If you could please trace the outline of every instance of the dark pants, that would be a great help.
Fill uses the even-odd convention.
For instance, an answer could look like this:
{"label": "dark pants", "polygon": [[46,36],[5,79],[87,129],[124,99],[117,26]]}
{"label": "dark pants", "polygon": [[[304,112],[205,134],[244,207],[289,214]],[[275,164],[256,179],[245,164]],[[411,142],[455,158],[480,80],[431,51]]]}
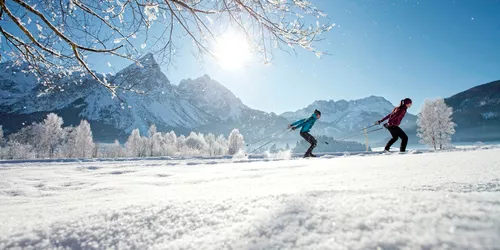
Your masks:
{"label": "dark pants", "polygon": [[389,126],[387,128],[391,134],[392,135],[392,139],[388,142],[385,148],[385,150],[389,151],[390,147],[399,139],[397,138],[401,138],[402,142],[401,143],[400,150],[401,152],[405,152],[408,141],[408,137],[404,131],[398,126]]}
{"label": "dark pants", "polygon": [[305,140],[311,144],[311,145],[308,149],[305,154],[307,156],[311,154],[312,154],[313,149],[315,148],[317,144],[317,140],[310,134],[307,132],[300,132],[300,134]]}

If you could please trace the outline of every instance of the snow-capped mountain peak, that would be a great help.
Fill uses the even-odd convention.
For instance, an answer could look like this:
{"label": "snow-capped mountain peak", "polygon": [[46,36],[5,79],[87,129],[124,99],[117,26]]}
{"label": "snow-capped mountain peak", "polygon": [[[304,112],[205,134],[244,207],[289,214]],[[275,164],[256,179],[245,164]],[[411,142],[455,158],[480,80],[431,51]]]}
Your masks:
{"label": "snow-capped mountain peak", "polygon": [[235,120],[239,120],[243,110],[250,109],[243,104],[241,100],[234,95],[231,91],[218,82],[212,79],[207,74],[198,78],[194,79],[189,78],[181,81],[177,89],[179,93],[193,104],[208,113],[222,120],[232,119]]}
{"label": "snow-capped mountain peak", "polygon": [[125,89],[130,89],[149,92],[152,91],[165,88],[171,91],[173,87],[168,79],[162,71],[159,65],[154,58],[153,54],[149,53],[142,57],[138,60],[139,64],[133,63],[117,73],[115,76],[111,77],[110,81],[114,84],[119,86]]}
{"label": "snow-capped mountain peak", "polygon": [[[111,83],[120,86],[118,94],[121,100],[113,98],[109,90],[99,84],[89,77],[74,76],[60,80],[57,84],[68,86],[64,91],[52,92],[39,97],[41,86],[34,81],[33,75],[17,73],[17,69],[3,70],[0,75],[0,85],[1,95],[7,97],[0,102],[0,114],[8,114],[11,120],[18,120],[22,118],[22,122],[12,122],[3,127],[13,131],[20,128],[22,124],[40,120],[46,114],[52,112],[62,115],[66,125],[78,124],[80,119],[85,119],[100,129],[93,129],[96,136],[101,138],[114,139],[122,133],[128,134],[132,129],[139,128],[144,134],[151,124],[156,124],[159,129],[192,129],[206,124],[212,117],[180,96],[163,73],[151,54],[147,54],[140,59],[141,65],[132,64],[107,79]],[[36,87],[25,89],[28,91],[18,91],[17,86],[35,82]],[[121,103],[122,99],[126,104]]]}

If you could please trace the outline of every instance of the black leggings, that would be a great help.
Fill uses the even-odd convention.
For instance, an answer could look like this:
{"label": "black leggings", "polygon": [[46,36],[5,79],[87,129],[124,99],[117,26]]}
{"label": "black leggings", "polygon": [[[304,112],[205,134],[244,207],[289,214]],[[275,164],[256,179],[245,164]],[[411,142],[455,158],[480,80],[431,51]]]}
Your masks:
{"label": "black leggings", "polygon": [[385,150],[389,151],[390,147],[399,139],[397,138],[401,138],[402,142],[401,143],[400,150],[401,152],[405,152],[408,141],[408,137],[404,131],[398,126],[389,126],[387,128],[391,134],[392,136],[391,140],[389,141],[385,147]]}
{"label": "black leggings", "polygon": [[315,148],[317,144],[317,140],[310,134],[307,132],[300,132],[300,134],[305,140],[311,144],[311,145],[307,151],[306,154],[307,155],[311,154],[313,149]]}

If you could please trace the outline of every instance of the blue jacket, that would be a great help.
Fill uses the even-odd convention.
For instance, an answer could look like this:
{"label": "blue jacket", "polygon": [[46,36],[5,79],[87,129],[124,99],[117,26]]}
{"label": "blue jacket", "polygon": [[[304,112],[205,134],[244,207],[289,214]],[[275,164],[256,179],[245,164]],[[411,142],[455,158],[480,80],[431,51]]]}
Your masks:
{"label": "blue jacket", "polygon": [[303,128],[299,131],[302,132],[309,132],[310,130],[313,126],[317,119],[316,113],[315,115],[314,113],[311,117],[297,121],[291,124],[291,126],[298,128]]}

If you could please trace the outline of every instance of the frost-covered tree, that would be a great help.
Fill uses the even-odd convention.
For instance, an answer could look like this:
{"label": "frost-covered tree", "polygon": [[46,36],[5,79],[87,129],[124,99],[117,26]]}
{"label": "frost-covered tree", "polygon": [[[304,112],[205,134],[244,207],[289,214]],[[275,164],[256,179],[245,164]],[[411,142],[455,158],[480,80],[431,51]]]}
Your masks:
{"label": "frost-covered tree", "polygon": [[228,140],[223,136],[225,135],[219,135],[216,140],[216,146],[214,150],[215,155],[224,155],[228,154]]}
{"label": "frost-covered tree", "polygon": [[288,143],[287,142],[285,149],[286,151],[290,150],[290,147]]}
{"label": "frost-covered tree", "polygon": [[9,135],[9,142],[17,142],[24,145],[32,145],[33,150],[36,154],[36,158],[43,158],[47,157],[47,150],[45,146],[43,138],[45,129],[43,125],[38,123],[32,123],[34,124],[24,127],[17,132],[13,134]]}
{"label": "frost-covered tree", "polygon": [[145,157],[146,155],[147,141],[146,139],[141,137],[140,134],[139,129],[134,129],[128,139],[125,145],[127,152],[128,155],[134,157]]}
{"label": "frost-covered tree", "polygon": [[176,142],[177,152],[182,155],[186,155],[186,144],[185,146],[186,137],[183,135],[179,135],[181,136],[177,137]]}
{"label": "frost-covered tree", "polygon": [[66,135],[65,131],[62,127],[63,123],[63,119],[55,114],[51,113],[46,116],[48,117],[42,123],[43,130],[41,138],[41,146],[44,148],[40,149],[45,151],[43,155],[47,155],[50,158],[54,158],[56,151],[61,145]]}
{"label": "frost-covered tree", "polygon": [[162,155],[162,143],[163,137],[161,133],[157,132],[157,128],[155,124],[151,125],[148,131],[148,140],[147,145],[148,143],[147,154],[149,156],[158,156]]}
{"label": "frost-covered tree", "polygon": [[119,158],[124,156],[124,154],[123,149],[118,140],[115,140],[113,144],[111,146],[108,153],[108,157],[115,158]]}
{"label": "frost-covered tree", "polygon": [[190,149],[191,154],[202,154],[206,151],[207,145],[205,140],[203,134],[196,134],[195,132],[191,132],[189,136],[185,138],[185,143],[184,143],[187,148]]}
{"label": "frost-covered tree", "polygon": [[0,125],[0,159],[4,159],[5,157],[5,150],[4,146],[5,142],[4,136],[3,129],[2,125]]}
{"label": "frost-covered tree", "polygon": [[215,152],[218,147],[217,143],[217,139],[215,135],[211,133],[210,133],[205,136],[205,141],[207,145],[207,149],[208,153],[209,156],[213,156],[217,155],[216,152]]}
{"label": "frost-covered tree", "polygon": [[150,156],[161,156],[162,154],[162,147],[163,137],[161,133],[159,132],[155,132],[149,140],[150,150]]}
{"label": "frost-covered tree", "polygon": [[98,142],[96,144],[95,142],[92,152],[92,156],[90,157],[94,158],[98,158],[101,157],[102,153],[101,155],[101,146]]}
{"label": "frost-covered tree", "polygon": [[35,159],[37,154],[35,152],[32,146],[28,144],[22,144],[16,141],[9,141],[5,149],[4,153],[4,157],[7,159]]}
{"label": "frost-covered tree", "polygon": [[157,128],[155,124],[153,124],[149,127],[147,137],[147,156],[152,156],[153,152],[153,148],[152,150],[153,144],[152,137],[153,137],[156,132],[157,134]]}
{"label": "frost-covered tree", "polygon": [[176,151],[177,153],[177,137],[175,133],[176,132],[170,131],[172,132],[167,133],[163,136],[162,143],[161,141],[162,154],[168,156],[173,155]]}
{"label": "frost-covered tree", "polygon": [[80,72],[88,74],[115,93],[119,87],[107,82],[99,77],[87,62],[88,56],[102,58],[119,57],[134,61],[146,49],[154,53],[166,63],[170,63],[179,46],[191,41],[197,58],[202,59],[206,56],[218,59],[223,56],[217,49],[216,45],[225,43],[220,38],[229,30],[245,38],[252,50],[266,62],[273,59],[273,51],[277,49],[287,49],[302,48],[321,56],[321,52],[314,49],[313,44],[321,39],[321,34],[331,29],[334,25],[329,24],[325,13],[319,10],[309,1],[298,0],[284,1],[254,0],[250,1],[234,0],[200,0],[190,1],[182,0],[114,1],[91,0],[45,1],[17,0],[0,0],[0,21],[11,24],[0,26],[0,40],[3,45],[0,51],[0,60],[12,59],[20,63],[25,62],[31,67],[27,68],[38,76],[44,84],[49,85],[53,77],[59,77]]}
{"label": "frost-covered tree", "polygon": [[76,133],[75,132],[76,128],[71,126],[70,127],[66,127],[64,128],[66,136],[64,138],[62,145],[58,151],[58,156],[64,158],[76,158],[79,150],[76,145],[75,137]]}
{"label": "frost-covered tree", "polygon": [[152,138],[154,135],[155,134],[157,133],[157,128],[155,124],[153,124],[149,127],[148,132],[148,138]]}
{"label": "frost-covered tree", "polygon": [[1,124],[0,127],[0,147],[1,147],[3,146],[5,142],[3,128]]}
{"label": "frost-covered tree", "polygon": [[216,141],[216,147],[214,150],[215,155],[224,155],[228,154],[229,146],[229,144],[225,136],[223,135],[218,135]]}
{"label": "frost-covered tree", "polygon": [[234,155],[235,154],[244,148],[244,139],[243,135],[241,135],[238,129],[233,129],[228,138],[228,152],[230,155]]}
{"label": "frost-covered tree", "polygon": [[[92,132],[88,121],[82,120],[78,127],[62,127],[63,123],[62,118],[51,112],[42,123],[34,123],[21,129],[17,132],[9,136],[10,146],[10,151],[17,148],[25,150],[29,149],[27,156],[29,158],[52,158],[56,157],[75,158],[85,158],[92,157],[95,150],[95,145],[92,138]],[[19,158],[19,155],[14,156]]]}
{"label": "frost-covered tree", "polygon": [[443,98],[433,100],[425,100],[424,104],[417,118],[418,131],[417,135],[421,138],[421,143],[426,144],[436,149],[442,149],[451,144],[451,137],[455,132],[454,128],[456,125],[452,120],[452,116],[453,112],[452,108],[447,106]]}
{"label": "frost-covered tree", "polygon": [[79,125],[74,131],[75,135],[74,134],[75,140],[75,146],[78,150],[76,153],[76,157],[81,158],[89,158],[93,156],[93,152],[95,148],[96,145],[94,144],[93,139],[92,133],[90,125],[86,120],[82,120]]}

